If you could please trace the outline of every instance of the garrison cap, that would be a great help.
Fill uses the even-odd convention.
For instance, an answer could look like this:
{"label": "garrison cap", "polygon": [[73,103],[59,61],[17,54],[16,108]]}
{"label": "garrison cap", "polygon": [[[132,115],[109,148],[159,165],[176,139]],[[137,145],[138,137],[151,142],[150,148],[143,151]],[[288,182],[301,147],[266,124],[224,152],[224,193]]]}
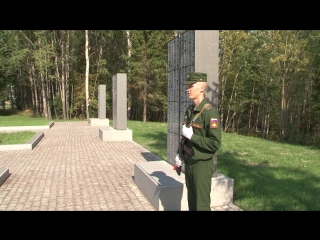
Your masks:
{"label": "garrison cap", "polygon": [[184,85],[191,84],[198,82],[207,82],[207,75],[206,73],[198,72],[191,72],[193,73],[189,73],[187,77],[187,81],[183,84],[186,84]]}

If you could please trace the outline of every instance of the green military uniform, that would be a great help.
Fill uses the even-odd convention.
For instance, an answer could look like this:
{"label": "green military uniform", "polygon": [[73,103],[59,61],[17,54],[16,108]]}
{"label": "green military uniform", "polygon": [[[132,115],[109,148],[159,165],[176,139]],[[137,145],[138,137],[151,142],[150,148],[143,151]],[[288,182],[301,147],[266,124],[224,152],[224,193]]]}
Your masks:
{"label": "green military uniform", "polygon": [[90,99],[88,102],[88,103],[89,118],[92,118],[92,103]]}
{"label": "green military uniform", "polygon": [[185,175],[186,185],[188,192],[188,205],[190,211],[211,211],[210,205],[211,203],[210,195],[212,182],[212,178],[214,170],[214,163],[213,156],[220,147],[221,141],[221,127],[219,114],[205,98],[195,110],[193,104],[189,107],[185,113],[185,121],[188,122],[188,118],[191,122],[198,113],[198,117],[195,119],[194,123],[202,127],[201,129],[193,127],[193,134],[190,140],[188,138],[185,144],[195,152],[192,156],[185,152],[184,151],[185,167]]}

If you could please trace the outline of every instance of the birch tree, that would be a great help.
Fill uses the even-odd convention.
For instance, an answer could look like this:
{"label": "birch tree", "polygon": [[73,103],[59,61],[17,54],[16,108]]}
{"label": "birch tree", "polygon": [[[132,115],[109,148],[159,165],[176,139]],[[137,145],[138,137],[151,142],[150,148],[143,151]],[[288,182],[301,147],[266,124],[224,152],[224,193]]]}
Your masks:
{"label": "birch tree", "polygon": [[88,30],[85,30],[85,58],[86,62],[85,75],[85,87],[86,105],[86,112],[87,120],[89,120],[88,104],[89,92],[89,43],[88,34]]}

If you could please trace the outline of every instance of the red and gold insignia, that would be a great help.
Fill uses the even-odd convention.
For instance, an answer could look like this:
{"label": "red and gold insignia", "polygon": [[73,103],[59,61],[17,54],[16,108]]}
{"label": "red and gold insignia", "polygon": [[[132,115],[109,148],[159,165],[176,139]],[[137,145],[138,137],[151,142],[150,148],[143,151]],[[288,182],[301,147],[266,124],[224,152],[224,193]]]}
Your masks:
{"label": "red and gold insignia", "polygon": [[211,118],[210,121],[210,128],[218,128],[218,119],[214,118]]}

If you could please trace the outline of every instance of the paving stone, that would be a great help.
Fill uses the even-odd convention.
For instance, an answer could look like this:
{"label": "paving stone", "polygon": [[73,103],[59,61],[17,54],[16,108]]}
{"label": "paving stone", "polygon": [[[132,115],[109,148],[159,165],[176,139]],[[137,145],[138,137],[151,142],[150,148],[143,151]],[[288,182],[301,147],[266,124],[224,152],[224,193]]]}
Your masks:
{"label": "paving stone", "polygon": [[[134,171],[134,163],[148,161],[158,160],[160,159],[138,144],[132,141],[108,142],[101,141],[99,137],[99,126],[92,126],[86,121],[81,122],[57,122],[49,129],[44,129],[44,136],[34,149],[28,150],[0,151],[0,165],[10,169],[10,175],[0,187],[0,211],[110,211],[156,211],[133,181]],[[243,211],[234,205],[211,208],[214,211]]]}

